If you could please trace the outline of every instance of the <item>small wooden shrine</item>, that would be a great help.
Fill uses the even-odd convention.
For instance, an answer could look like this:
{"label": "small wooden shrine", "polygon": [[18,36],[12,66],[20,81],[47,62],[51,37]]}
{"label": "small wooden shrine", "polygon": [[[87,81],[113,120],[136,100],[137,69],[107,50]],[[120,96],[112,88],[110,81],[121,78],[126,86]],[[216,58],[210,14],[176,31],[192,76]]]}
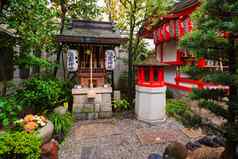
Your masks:
{"label": "small wooden shrine", "polygon": [[92,52],[93,82],[94,87],[102,87],[105,83],[106,74],[105,61],[105,54],[106,50],[114,50],[116,46],[119,46],[127,40],[126,38],[122,38],[119,32],[115,28],[113,23],[109,22],[88,21],[78,20],[73,20],[69,28],[62,33],[64,34],[57,36],[58,42],[62,43],[67,46],[71,49],[77,50],[79,54],[78,57],[78,62],[79,60],[77,75],[79,80],[82,87],[90,87],[90,57]]}
{"label": "small wooden shrine", "polygon": [[[112,110],[111,103],[111,98],[112,88],[110,84],[106,81],[108,74],[108,68],[112,63],[113,57],[111,57],[115,55],[106,56],[108,52],[110,53],[115,51],[115,47],[119,46],[127,41],[127,38],[123,38],[112,22],[87,21],[81,20],[72,20],[69,27],[63,31],[62,35],[58,35],[57,38],[58,42],[66,46],[71,50],[78,53],[72,57],[77,63],[76,73],[79,83],[72,91],[74,97],[74,101],[73,110],[76,114],[76,115],[81,114],[81,119],[83,113],[87,115],[91,114],[91,118],[98,118],[98,116],[104,116],[103,113],[108,115],[106,116],[110,116]],[[111,60],[107,61],[108,57]]]}

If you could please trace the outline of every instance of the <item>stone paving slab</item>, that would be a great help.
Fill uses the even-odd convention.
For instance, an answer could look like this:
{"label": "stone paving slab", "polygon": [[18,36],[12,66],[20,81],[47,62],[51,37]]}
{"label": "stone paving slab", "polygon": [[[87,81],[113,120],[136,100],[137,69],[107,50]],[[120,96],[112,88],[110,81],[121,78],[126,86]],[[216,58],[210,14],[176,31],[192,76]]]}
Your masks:
{"label": "stone paving slab", "polygon": [[[60,145],[59,159],[146,159],[152,153],[158,153],[162,154],[166,146],[169,144],[170,140],[166,140],[162,143],[155,143],[151,142],[147,144],[141,142],[137,134],[141,130],[151,130],[147,133],[150,134],[152,129],[155,132],[160,132],[159,135],[163,134],[162,130],[168,130],[176,133],[174,140],[182,143],[186,143],[191,140],[181,131],[184,127],[172,119],[170,119],[163,123],[156,125],[152,125],[144,123],[134,119],[124,119],[120,120],[116,119],[106,119],[108,120],[84,121],[80,121],[76,123],[68,137],[66,139],[64,143]],[[163,138],[168,137],[165,135],[159,137]]]}
{"label": "stone paving slab", "polygon": [[136,131],[136,135],[137,135],[142,145],[147,144],[156,144],[176,141],[177,134],[174,130],[170,129],[159,129],[161,130],[154,129],[150,129],[146,128],[148,129],[139,129]]}
{"label": "stone paving slab", "polygon": [[96,147],[94,146],[90,146],[92,147],[82,147],[81,152],[81,158],[79,159],[96,159]]}
{"label": "stone paving slab", "polygon": [[116,130],[116,126],[111,123],[90,123],[92,124],[87,124],[81,125],[81,126],[74,129],[75,137],[78,140],[88,139],[93,138],[97,138],[105,136],[110,136],[114,134],[120,134],[120,131],[118,130]]}

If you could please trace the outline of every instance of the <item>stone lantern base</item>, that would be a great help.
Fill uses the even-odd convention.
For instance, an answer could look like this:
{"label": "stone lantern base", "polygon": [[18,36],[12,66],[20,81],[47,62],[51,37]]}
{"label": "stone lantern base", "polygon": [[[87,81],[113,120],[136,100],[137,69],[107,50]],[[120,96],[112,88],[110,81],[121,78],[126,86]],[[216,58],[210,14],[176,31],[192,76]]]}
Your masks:
{"label": "stone lantern base", "polygon": [[137,119],[143,121],[151,123],[154,123],[164,121],[166,120],[166,109],[165,111],[166,103],[166,86],[162,87],[151,88],[149,87],[145,87],[137,85],[136,88],[136,99],[135,112],[137,116]]}

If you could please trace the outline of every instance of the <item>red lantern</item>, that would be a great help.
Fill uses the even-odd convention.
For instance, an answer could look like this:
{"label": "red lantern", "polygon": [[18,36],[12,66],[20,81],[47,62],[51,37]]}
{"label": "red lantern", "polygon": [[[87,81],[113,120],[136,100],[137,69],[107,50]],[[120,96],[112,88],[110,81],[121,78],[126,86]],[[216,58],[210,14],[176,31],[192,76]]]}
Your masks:
{"label": "red lantern", "polygon": [[165,36],[165,40],[168,41],[170,40],[170,29],[169,31],[170,28],[168,24],[164,24],[163,27],[164,32]]}
{"label": "red lantern", "polygon": [[184,26],[183,21],[179,19],[178,21],[179,29],[179,36],[180,38],[184,36]]}

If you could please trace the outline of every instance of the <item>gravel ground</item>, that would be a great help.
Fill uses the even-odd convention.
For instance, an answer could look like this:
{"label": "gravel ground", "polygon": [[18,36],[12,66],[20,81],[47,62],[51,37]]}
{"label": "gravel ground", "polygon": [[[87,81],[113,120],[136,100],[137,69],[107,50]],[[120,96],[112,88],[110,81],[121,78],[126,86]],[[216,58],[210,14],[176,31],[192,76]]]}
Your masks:
{"label": "gravel ground", "polygon": [[159,124],[153,125],[147,124],[134,119],[106,119],[108,120],[84,121],[78,121],[72,129],[69,135],[65,140],[63,144],[60,144],[59,159],[146,159],[152,153],[157,153],[162,154],[169,141],[156,144],[143,144],[139,139],[136,132],[141,129],[146,130],[168,130],[176,135],[176,141],[183,143],[187,143],[189,140],[189,138],[185,136],[181,130],[184,127],[172,119],[169,119],[165,122]]}

